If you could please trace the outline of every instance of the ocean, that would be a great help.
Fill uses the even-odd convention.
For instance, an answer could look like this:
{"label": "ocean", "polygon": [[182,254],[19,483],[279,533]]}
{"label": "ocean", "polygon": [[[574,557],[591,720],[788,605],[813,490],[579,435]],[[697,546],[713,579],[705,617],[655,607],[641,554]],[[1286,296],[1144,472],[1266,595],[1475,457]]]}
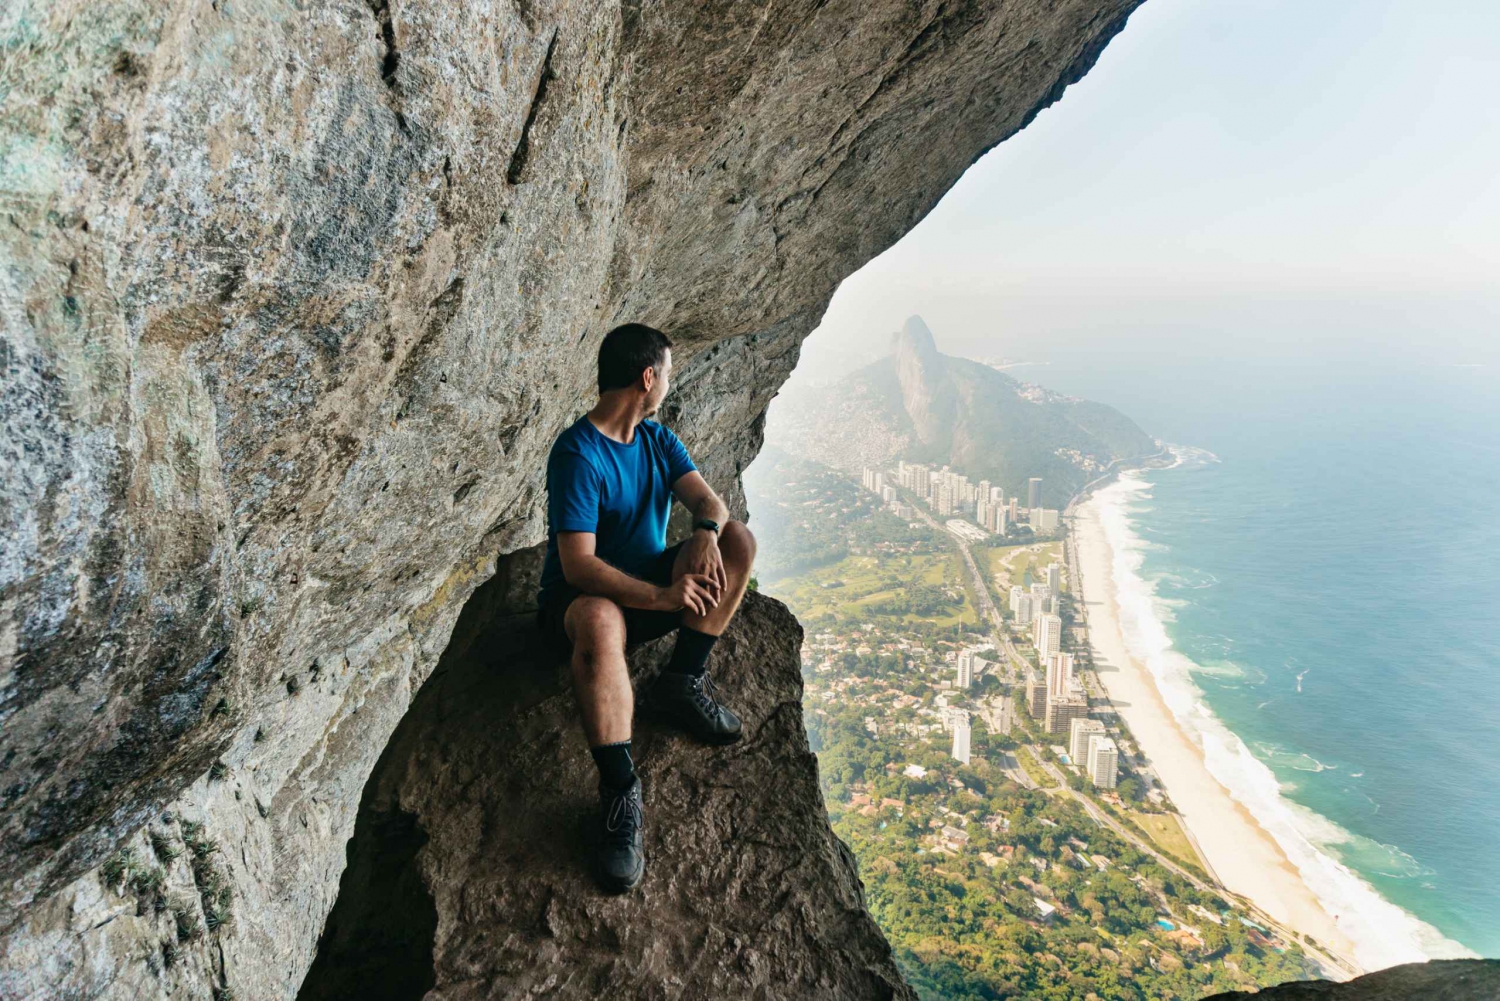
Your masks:
{"label": "ocean", "polygon": [[1011,375],[1116,405],[1150,431],[1184,446],[1174,468],[1126,474],[1102,493],[1103,521],[1117,553],[1116,586],[1135,610],[1125,639],[1154,672],[1168,705],[1204,748],[1210,769],[1280,842],[1316,895],[1338,916],[1366,966],[1459,955],[1500,956],[1500,579],[1500,371],[1454,352],[1373,352],[1341,358],[1322,352],[1224,357],[1208,351],[1110,363],[1108,353],[1059,351],[1050,365],[1012,370]]}

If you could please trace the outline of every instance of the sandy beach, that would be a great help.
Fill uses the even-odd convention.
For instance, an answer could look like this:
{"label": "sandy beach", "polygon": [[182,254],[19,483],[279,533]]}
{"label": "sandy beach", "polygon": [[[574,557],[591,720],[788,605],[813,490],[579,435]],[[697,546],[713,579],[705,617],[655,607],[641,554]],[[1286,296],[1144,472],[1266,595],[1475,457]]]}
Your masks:
{"label": "sandy beach", "polygon": [[1083,602],[1100,681],[1158,775],[1216,876],[1228,889],[1247,898],[1283,924],[1316,940],[1321,946],[1354,964],[1355,945],[1342,933],[1271,836],[1209,772],[1200,748],[1183,732],[1163,700],[1148,669],[1130,656],[1121,628],[1112,567],[1114,555],[1100,519],[1097,501],[1091,500],[1077,507],[1073,537],[1081,580],[1073,582]]}

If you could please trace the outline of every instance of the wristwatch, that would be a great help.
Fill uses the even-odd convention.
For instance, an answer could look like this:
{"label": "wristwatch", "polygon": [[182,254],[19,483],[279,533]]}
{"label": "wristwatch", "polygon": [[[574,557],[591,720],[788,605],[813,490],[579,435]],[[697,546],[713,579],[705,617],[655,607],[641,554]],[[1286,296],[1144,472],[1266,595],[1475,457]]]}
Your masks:
{"label": "wristwatch", "polygon": [[714,532],[716,536],[720,534],[720,527],[718,523],[705,517],[696,521],[694,527],[696,529],[702,528]]}

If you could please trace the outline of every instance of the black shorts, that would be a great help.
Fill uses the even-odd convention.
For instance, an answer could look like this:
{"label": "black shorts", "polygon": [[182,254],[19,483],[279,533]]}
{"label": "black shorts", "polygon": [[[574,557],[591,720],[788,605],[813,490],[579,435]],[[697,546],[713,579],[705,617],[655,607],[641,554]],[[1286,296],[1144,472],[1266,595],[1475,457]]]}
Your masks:
{"label": "black shorts", "polygon": [[[561,651],[571,652],[571,642],[567,636],[564,621],[568,606],[584,593],[562,581],[538,609],[537,620],[542,634]],[[666,635],[681,626],[682,611],[666,612],[632,608],[621,606],[626,626],[626,646],[631,647]],[[672,584],[672,570],[683,542],[666,548],[640,578],[661,586]]]}

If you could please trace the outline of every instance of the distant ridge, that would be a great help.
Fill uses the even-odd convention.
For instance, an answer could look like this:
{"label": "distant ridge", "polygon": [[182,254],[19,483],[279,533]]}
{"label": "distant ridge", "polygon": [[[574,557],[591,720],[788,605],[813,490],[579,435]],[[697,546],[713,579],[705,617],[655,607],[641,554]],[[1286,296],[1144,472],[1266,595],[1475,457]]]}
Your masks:
{"label": "distant ridge", "polygon": [[817,392],[789,393],[776,418],[785,427],[779,443],[788,451],[848,472],[897,459],[952,465],[975,479],[986,478],[1000,485],[1009,496],[1024,495],[1028,477],[1042,477],[1044,505],[1059,508],[1111,461],[1149,455],[1157,450],[1154,440],[1125,415],[1106,405],[1064,396],[1017,380],[980,363],[939,353],[932,332],[920,316],[912,315],[894,336],[894,353]]}

